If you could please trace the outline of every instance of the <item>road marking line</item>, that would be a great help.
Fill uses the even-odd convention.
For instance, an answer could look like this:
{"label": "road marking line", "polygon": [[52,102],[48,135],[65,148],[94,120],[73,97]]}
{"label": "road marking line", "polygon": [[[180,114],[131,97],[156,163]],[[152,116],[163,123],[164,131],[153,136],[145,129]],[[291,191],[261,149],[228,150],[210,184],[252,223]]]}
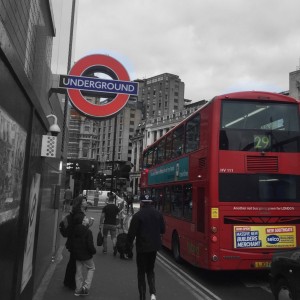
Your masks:
{"label": "road marking line", "polygon": [[201,284],[195,280],[186,273],[171,262],[165,258],[159,253],[158,254],[158,261],[166,268],[174,274],[192,288],[194,292],[203,297],[205,297],[201,299],[210,300],[223,300],[220,298]]}

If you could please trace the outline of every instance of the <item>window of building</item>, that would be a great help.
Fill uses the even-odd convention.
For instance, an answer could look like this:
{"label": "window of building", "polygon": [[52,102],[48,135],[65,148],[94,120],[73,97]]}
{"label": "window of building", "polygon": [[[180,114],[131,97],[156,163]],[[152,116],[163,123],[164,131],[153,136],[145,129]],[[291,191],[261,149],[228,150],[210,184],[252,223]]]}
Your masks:
{"label": "window of building", "polygon": [[89,147],[89,143],[83,143],[82,152],[82,157],[88,157]]}

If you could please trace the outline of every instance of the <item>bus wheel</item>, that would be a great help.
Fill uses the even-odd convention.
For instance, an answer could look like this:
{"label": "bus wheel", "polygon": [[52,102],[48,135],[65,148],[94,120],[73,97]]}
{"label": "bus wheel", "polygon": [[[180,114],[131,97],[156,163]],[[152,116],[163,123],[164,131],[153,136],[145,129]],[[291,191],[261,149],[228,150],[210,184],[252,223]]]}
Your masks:
{"label": "bus wheel", "polygon": [[172,238],[172,253],[175,261],[179,263],[181,262],[180,249],[180,245],[179,238],[177,232],[174,232]]}

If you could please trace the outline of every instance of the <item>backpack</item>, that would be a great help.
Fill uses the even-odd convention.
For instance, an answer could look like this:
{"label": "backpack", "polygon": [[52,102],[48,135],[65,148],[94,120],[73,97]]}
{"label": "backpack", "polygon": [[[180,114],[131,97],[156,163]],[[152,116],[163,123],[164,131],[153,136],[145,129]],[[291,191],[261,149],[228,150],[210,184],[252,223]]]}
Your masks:
{"label": "backpack", "polygon": [[59,224],[59,228],[60,232],[63,237],[68,237],[69,235],[72,219],[72,218],[71,214],[69,214],[65,216],[64,217]]}

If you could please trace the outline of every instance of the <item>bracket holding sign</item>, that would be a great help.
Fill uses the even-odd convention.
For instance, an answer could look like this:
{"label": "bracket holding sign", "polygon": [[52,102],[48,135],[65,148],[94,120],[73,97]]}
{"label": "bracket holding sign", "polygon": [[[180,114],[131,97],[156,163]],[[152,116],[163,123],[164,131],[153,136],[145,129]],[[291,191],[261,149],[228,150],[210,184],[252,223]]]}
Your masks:
{"label": "bracket holding sign", "polygon": [[[84,57],[77,62],[71,69],[68,76],[64,75],[60,75],[60,82],[59,86],[62,88],[66,88],[71,102],[76,109],[81,113],[92,118],[106,118],[114,115],[120,111],[126,104],[131,94],[132,95],[138,95],[138,82],[131,82],[128,73],[122,64],[110,56],[98,54],[88,56]],[[110,102],[100,105],[94,104],[86,100],[81,92],[88,92],[97,93],[97,95],[116,95]],[[103,79],[88,76],[91,72],[96,73],[104,73],[112,77],[112,80]]]}

